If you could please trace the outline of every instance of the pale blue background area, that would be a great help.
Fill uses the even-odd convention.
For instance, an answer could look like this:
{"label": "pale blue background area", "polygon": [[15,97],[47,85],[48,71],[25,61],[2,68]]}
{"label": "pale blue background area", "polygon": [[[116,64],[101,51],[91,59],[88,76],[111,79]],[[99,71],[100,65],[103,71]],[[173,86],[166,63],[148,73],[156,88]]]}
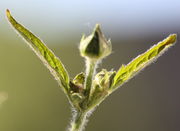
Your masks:
{"label": "pale blue background area", "polygon": [[[1,21],[4,16],[4,12],[6,8],[10,9],[13,15],[22,23],[37,33],[41,33],[48,36],[45,32],[51,31],[52,35],[56,34],[56,32],[61,32],[62,37],[66,37],[68,33],[72,34],[78,31],[80,35],[84,32],[90,32],[96,23],[100,23],[103,27],[105,31],[108,30],[109,34],[117,32],[121,37],[130,37],[148,34],[149,33],[162,32],[171,29],[175,31],[180,27],[180,0],[2,0],[0,3],[0,11]],[[173,32],[171,33],[177,33]]]}

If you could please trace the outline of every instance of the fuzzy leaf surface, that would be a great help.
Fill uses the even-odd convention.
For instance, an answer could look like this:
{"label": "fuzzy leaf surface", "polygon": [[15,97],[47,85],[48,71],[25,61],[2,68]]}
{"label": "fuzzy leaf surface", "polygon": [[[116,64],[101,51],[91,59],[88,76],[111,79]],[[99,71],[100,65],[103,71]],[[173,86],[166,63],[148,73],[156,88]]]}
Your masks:
{"label": "fuzzy leaf surface", "polygon": [[9,22],[14,28],[16,32],[22,36],[27,43],[35,53],[41,60],[46,66],[50,71],[55,78],[59,83],[61,85],[65,88],[67,88],[64,90],[67,90],[69,82],[69,76],[64,66],[59,59],[59,58],[54,55],[54,54],[40,39],[27,29],[16,21],[11,15],[10,11],[8,10],[7,9],[6,14]]}
{"label": "fuzzy leaf surface", "polygon": [[114,78],[112,87],[111,88],[115,89],[123,84],[142,70],[147,66],[154,61],[172,46],[173,46],[176,41],[177,38],[176,34],[171,34],[165,39],[152,47],[144,53],[140,55],[134,59],[128,64],[126,65],[122,65],[118,71],[117,72]]}

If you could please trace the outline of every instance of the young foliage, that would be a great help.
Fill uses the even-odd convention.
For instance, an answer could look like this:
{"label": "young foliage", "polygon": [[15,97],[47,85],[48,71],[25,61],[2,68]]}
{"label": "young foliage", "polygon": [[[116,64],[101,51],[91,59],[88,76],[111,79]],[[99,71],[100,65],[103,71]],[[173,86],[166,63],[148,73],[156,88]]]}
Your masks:
{"label": "young foliage", "polygon": [[40,58],[50,71],[58,82],[67,96],[75,112],[69,131],[82,131],[84,128],[85,122],[87,118],[87,114],[93,111],[97,105],[98,105],[110,94],[116,89],[127,81],[134,76],[148,65],[154,61],[172,46],[173,46],[176,41],[176,34],[169,35],[166,39],[160,42],[152,47],[144,53],[133,59],[130,63],[126,65],[122,65],[118,71],[108,71],[104,69],[96,74],[96,69],[97,65],[102,59],[111,54],[112,48],[111,42],[105,38],[101,30],[99,25],[97,24],[92,34],[87,37],[83,36],[80,42],[80,48],[79,46],[81,56],[85,58],[86,62],[86,71],[81,73],[77,75],[74,79],[70,80],[69,76],[65,68],[61,62],[45,44],[37,37],[27,29],[16,21],[11,15],[9,10],[7,10],[6,13],[9,22],[14,28],[24,39],[31,48],[36,54]]}
{"label": "young foliage", "polygon": [[18,33],[20,34],[31,48],[42,61],[47,67],[53,75],[58,82],[66,89],[63,90],[67,91],[68,90],[68,86],[67,83],[69,83],[69,77],[67,72],[64,66],[61,62],[58,57],[56,57],[50,49],[36,36],[23,26],[16,21],[11,15],[9,10],[7,10],[6,13],[8,20],[17,32]]}
{"label": "young foliage", "polygon": [[113,83],[112,88],[116,88],[123,84],[123,83],[127,81],[134,76],[143,69],[155,60],[160,56],[166,51],[170,48],[169,47],[173,46],[176,41],[176,34],[171,34],[173,35],[170,35],[165,39],[152,47],[144,53],[140,55],[134,59],[128,64],[125,66],[126,65],[122,65],[120,69],[118,71],[114,78],[114,82]]}

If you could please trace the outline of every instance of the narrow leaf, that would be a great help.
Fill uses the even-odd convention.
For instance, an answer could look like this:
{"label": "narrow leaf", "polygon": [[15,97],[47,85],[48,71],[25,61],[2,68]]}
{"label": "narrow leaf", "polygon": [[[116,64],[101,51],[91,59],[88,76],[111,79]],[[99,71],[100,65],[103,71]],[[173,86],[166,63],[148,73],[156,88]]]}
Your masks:
{"label": "narrow leaf", "polygon": [[69,77],[67,72],[65,68],[61,62],[53,53],[42,41],[27,29],[16,21],[11,15],[9,10],[7,10],[6,13],[8,20],[10,23],[14,28],[24,39],[31,48],[35,53],[42,61],[50,71],[55,78],[62,86],[66,88],[66,90],[67,90],[69,82]]}
{"label": "narrow leaf", "polygon": [[173,35],[170,35],[165,39],[152,47],[144,53],[140,55],[131,61],[130,63],[126,65],[122,65],[120,69],[118,71],[114,78],[112,87],[113,89],[118,87],[120,86],[134,76],[148,65],[151,63],[164,53],[170,47],[176,42],[176,34],[171,34]]}

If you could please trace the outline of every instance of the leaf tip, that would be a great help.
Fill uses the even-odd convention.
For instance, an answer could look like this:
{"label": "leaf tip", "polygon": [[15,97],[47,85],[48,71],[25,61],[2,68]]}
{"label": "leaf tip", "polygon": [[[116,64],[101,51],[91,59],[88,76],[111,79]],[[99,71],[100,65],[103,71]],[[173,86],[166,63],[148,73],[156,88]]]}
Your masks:
{"label": "leaf tip", "polygon": [[9,9],[6,9],[6,16],[9,18],[11,16],[10,11]]}
{"label": "leaf tip", "polygon": [[169,43],[174,44],[176,42],[177,38],[177,34],[171,34],[169,37]]}
{"label": "leaf tip", "polygon": [[95,29],[100,28],[100,24],[98,22],[95,26]]}
{"label": "leaf tip", "polygon": [[163,45],[166,46],[174,45],[176,42],[177,38],[177,34],[171,34],[164,40]]}

